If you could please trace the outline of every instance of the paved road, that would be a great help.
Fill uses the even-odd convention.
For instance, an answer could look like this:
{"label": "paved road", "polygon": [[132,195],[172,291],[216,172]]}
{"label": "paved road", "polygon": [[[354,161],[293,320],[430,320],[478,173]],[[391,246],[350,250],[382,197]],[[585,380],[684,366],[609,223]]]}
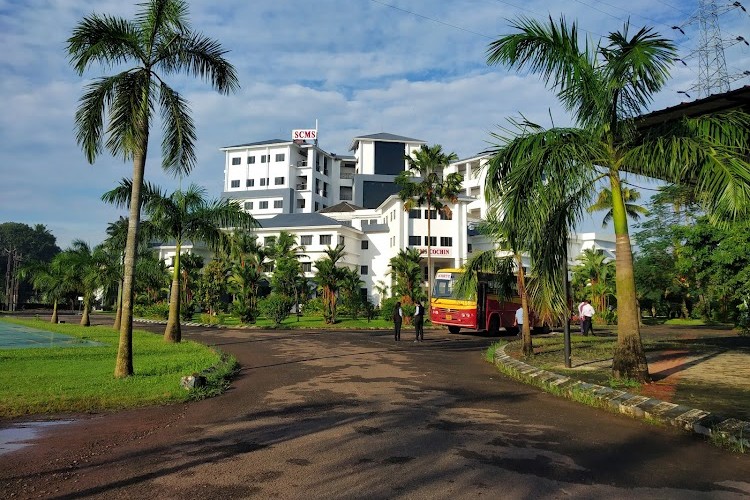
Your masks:
{"label": "paved road", "polygon": [[187,337],[214,344],[238,357],[244,368],[230,391],[223,396],[198,403],[93,416],[51,429],[36,445],[0,457],[0,490],[3,497],[106,498],[555,498],[748,498],[750,494],[750,456],[731,455],[695,438],[559,399],[502,377],[480,356],[489,339],[474,336],[435,334],[423,343],[395,342],[385,333],[316,333],[184,329]]}

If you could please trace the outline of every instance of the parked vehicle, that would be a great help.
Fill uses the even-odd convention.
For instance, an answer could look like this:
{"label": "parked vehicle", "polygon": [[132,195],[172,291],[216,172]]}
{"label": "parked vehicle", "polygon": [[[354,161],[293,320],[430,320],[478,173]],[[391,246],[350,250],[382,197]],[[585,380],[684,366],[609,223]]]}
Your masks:
{"label": "parked vehicle", "polygon": [[[461,329],[467,329],[485,331],[492,335],[497,335],[502,327],[509,333],[515,334],[518,330],[514,323],[515,314],[521,303],[520,297],[516,296],[503,300],[501,290],[501,284],[495,274],[478,273],[477,288],[472,293],[465,297],[457,297],[453,294],[455,281],[463,274],[464,269],[446,268],[438,271],[435,277],[430,310],[430,318],[433,325],[446,325],[451,333],[459,333]],[[544,325],[531,314],[531,326],[535,329],[542,329]]]}

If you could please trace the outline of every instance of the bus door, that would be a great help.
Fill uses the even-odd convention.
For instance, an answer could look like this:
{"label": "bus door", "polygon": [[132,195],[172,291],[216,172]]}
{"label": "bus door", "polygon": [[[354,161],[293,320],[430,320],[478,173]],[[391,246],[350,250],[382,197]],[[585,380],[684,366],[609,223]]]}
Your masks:
{"label": "bus door", "polygon": [[480,282],[478,286],[477,295],[477,330],[483,330],[487,328],[486,321],[486,314],[487,292],[487,282]]}

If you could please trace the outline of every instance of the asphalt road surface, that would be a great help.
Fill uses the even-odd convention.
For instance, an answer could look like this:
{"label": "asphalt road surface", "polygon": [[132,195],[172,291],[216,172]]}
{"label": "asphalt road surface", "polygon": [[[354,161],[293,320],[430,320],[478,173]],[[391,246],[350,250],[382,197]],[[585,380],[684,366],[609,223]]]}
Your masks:
{"label": "asphalt road surface", "polygon": [[701,439],[560,399],[503,377],[481,357],[491,338],[429,332],[424,343],[413,343],[408,331],[397,344],[386,332],[269,332],[184,328],[184,336],[214,345],[235,355],[244,367],[229,391],[220,397],[191,404],[73,417],[74,422],[49,428],[32,446],[0,456],[0,498],[203,498],[679,498],[750,498],[750,457],[720,450]]}

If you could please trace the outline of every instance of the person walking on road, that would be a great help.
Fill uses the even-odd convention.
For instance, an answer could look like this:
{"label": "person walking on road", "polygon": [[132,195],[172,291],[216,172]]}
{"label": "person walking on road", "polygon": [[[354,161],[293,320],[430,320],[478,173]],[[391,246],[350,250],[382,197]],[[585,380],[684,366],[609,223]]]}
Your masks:
{"label": "person walking on road", "polygon": [[419,342],[423,341],[424,333],[424,307],[418,299],[415,304],[415,310],[413,318],[415,329],[415,336],[416,334],[415,342]]}
{"label": "person walking on road", "polygon": [[402,325],[403,313],[400,302],[396,302],[393,310],[393,314],[392,318],[394,323],[394,337],[395,341],[400,341],[401,327]]}
{"label": "person walking on road", "polygon": [[584,336],[588,336],[590,330],[592,335],[594,334],[592,322],[592,319],[595,313],[595,311],[593,307],[588,300],[584,300],[584,305],[581,309],[582,317],[582,328]]}

